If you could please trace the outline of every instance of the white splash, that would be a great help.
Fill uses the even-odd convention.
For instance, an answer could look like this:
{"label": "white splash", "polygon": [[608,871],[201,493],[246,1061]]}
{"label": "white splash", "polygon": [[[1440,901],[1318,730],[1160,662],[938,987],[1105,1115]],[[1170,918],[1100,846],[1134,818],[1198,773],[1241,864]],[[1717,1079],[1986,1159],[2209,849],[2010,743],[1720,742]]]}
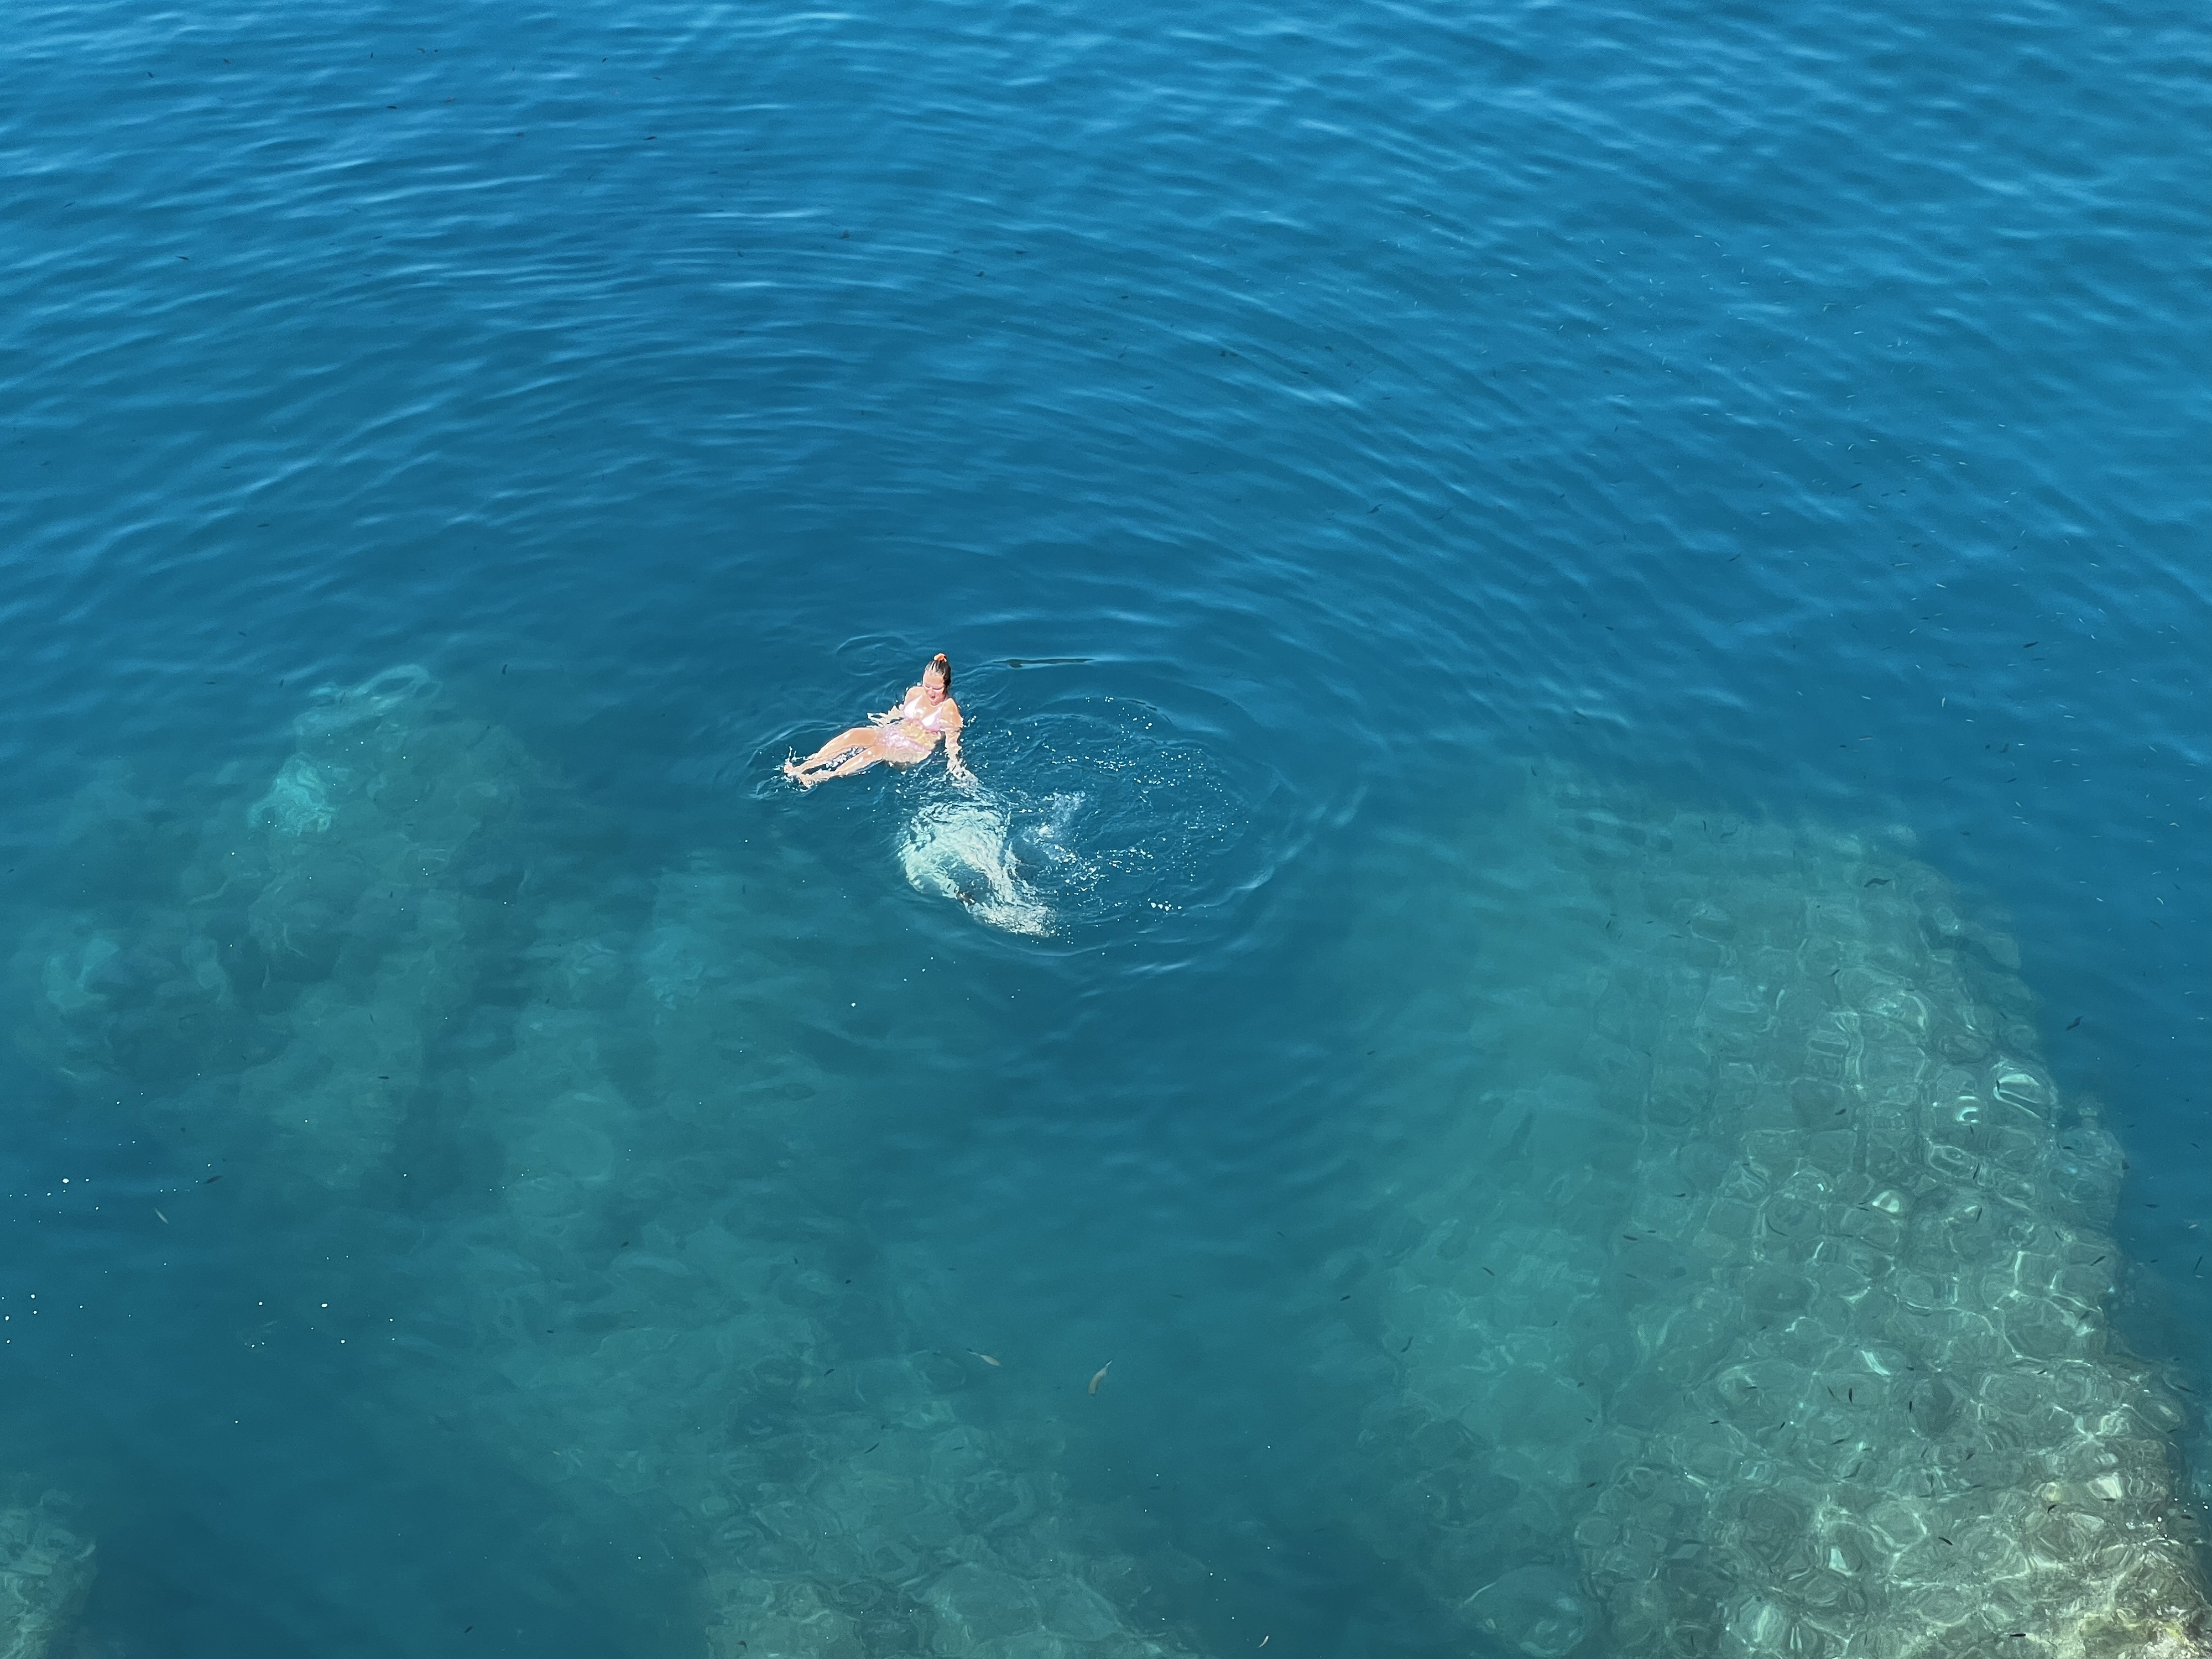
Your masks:
{"label": "white splash", "polygon": [[900,838],[899,856],[908,880],[918,891],[951,898],[967,906],[980,921],[1005,931],[1039,937],[1049,933],[1054,918],[1050,907],[1023,876],[1012,846],[1009,813],[988,795],[933,802],[919,808]]}

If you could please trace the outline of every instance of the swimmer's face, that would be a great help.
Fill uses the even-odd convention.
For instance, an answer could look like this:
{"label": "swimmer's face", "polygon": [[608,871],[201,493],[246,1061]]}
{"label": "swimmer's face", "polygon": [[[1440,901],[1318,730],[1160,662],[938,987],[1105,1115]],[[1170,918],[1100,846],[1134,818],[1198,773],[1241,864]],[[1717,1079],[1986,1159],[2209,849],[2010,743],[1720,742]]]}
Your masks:
{"label": "swimmer's face", "polygon": [[933,663],[926,668],[921,683],[925,694],[933,701],[941,698],[945,695],[943,672]]}

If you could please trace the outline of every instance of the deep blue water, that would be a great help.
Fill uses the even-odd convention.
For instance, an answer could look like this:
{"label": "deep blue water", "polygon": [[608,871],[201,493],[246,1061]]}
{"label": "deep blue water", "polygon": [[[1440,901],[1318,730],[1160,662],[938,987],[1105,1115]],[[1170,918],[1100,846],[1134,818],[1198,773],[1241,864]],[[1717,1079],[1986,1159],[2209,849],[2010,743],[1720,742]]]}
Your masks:
{"label": "deep blue water", "polygon": [[[2051,3],[1954,15],[1858,4],[1158,7],[25,8],[1,69],[0,545],[6,547],[8,1030],[0,1479],[68,1492],[100,1565],[70,1653],[706,1653],[701,1581],[745,1555],[660,1501],[726,1452],[716,1413],[777,1447],[702,1501],[771,1505],[818,1417],[735,1374],[790,1334],[724,1321],[744,1296],[796,1309],[824,1371],[940,1348],[966,1380],[933,1383],[1065,1516],[1066,1547],[1136,1563],[1127,1617],[1201,1654],[1465,1651],[1350,1449],[1389,1389],[1390,1195],[1455,1155],[1468,984],[1506,997],[1515,930],[1543,978],[1546,848],[1507,836],[1520,791],[1570,775],[1627,801],[1874,836],[1900,824],[1983,923],[2010,933],[2058,1089],[2099,1099],[2127,1158],[2114,1321],[2185,1387],[2212,1388],[2206,952],[2207,325],[2212,28],[2193,7]],[[222,859],[276,844],[263,801],[315,707],[400,665],[420,665],[433,776],[519,791],[455,866],[379,864],[393,906],[459,904],[462,940],[380,978],[346,969],[349,923],[311,909],[278,1011],[325,1065],[390,1059],[402,1083],[342,1147],[283,1122],[307,1049],[161,1024]],[[941,647],[1040,932],[1010,931],[905,873],[901,840],[957,798],[934,768],[792,793],[775,763],[890,700]],[[131,1029],[130,1063],[103,1072],[55,1047],[55,961]],[[595,1173],[588,1223],[510,1199],[522,1176],[568,1158]],[[639,1352],[533,1342],[605,1295]],[[566,1035],[527,1035],[556,970],[573,988]],[[617,1251],[693,1264],[616,1292]],[[404,1040],[361,1026],[382,996],[413,1010]],[[1457,927],[1479,890],[1496,941]]]}

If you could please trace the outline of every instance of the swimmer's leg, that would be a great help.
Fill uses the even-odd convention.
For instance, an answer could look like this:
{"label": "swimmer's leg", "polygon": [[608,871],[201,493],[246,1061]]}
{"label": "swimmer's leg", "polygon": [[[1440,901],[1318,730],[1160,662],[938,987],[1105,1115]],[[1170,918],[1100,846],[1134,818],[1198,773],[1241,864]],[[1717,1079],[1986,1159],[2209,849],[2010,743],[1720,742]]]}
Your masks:
{"label": "swimmer's leg", "polygon": [[871,728],[854,728],[835,738],[803,763],[785,763],[785,775],[807,788],[830,778],[857,773],[882,762],[906,758],[908,750],[889,743],[881,733]]}
{"label": "swimmer's leg", "polygon": [[808,781],[810,774],[819,773],[827,776],[830,766],[848,757],[856,750],[864,750],[872,744],[877,735],[872,728],[852,728],[838,734],[802,761],[786,760],[782,768],[785,775],[799,781]]}
{"label": "swimmer's leg", "polygon": [[802,781],[809,784],[824,780],[863,771],[878,763],[889,761],[900,761],[910,758],[910,750],[876,739],[834,766]]}

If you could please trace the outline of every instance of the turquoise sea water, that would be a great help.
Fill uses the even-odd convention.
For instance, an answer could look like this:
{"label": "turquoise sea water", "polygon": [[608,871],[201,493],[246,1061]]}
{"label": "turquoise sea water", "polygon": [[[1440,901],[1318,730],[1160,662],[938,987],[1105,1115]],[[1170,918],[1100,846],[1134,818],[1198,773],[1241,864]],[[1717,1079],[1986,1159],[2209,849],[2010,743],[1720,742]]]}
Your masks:
{"label": "turquoise sea water", "polygon": [[[0,71],[7,796],[0,1611],[24,1654],[1232,1655],[2050,1654],[2198,1651],[2207,1341],[2205,536],[2208,27],[2185,7],[1267,8],[1196,8],[23,9]],[[894,697],[934,649],[952,656],[979,794],[927,769],[792,793],[776,763]]]}

